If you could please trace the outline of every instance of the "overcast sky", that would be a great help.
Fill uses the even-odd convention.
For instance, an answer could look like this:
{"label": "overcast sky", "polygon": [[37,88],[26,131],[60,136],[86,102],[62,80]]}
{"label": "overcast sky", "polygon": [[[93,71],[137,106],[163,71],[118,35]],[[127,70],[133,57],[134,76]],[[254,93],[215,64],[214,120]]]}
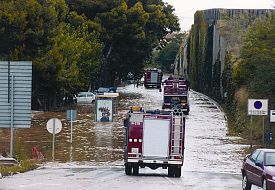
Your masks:
{"label": "overcast sky", "polygon": [[162,0],[174,6],[176,15],[180,18],[181,31],[185,31],[190,29],[192,24],[193,24],[193,17],[194,13],[198,10],[201,10],[215,8],[226,8],[231,9],[229,8],[242,9],[272,9],[275,1],[273,0]]}

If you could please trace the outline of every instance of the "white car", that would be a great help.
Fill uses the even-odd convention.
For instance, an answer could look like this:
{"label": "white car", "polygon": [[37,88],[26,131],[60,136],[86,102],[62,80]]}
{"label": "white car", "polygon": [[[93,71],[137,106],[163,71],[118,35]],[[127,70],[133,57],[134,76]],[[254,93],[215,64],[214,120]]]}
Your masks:
{"label": "white car", "polygon": [[76,98],[77,99],[77,103],[80,104],[86,104],[93,103],[95,100],[95,94],[94,94],[91,92],[79,92]]}

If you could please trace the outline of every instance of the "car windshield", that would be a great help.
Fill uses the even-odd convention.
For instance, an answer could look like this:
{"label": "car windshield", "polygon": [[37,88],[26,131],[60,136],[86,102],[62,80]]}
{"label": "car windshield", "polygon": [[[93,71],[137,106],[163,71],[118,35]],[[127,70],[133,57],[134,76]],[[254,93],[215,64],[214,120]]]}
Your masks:
{"label": "car windshield", "polygon": [[265,156],[265,165],[270,165],[275,166],[275,152],[267,152]]}

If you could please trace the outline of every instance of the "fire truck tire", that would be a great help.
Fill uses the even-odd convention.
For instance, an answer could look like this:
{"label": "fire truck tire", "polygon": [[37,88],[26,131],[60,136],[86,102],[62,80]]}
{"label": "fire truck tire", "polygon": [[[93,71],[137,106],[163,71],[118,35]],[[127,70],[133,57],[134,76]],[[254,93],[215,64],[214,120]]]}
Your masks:
{"label": "fire truck tire", "polygon": [[130,166],[126,164],[125,167],[125,171],[126,175],[132,175],[132,166]]}
{"label": "fire truck tire", "polygon": [[168,177],[174,177],[175,172],[175,168],[171,166],[169,166],[168,169]]}
{"label": "fire truck tire", "polygon": [[139,173],[139,167],[140,166],[136,165],[134,166],[133,167],[133,175],[138,175]]}
{"label": "fire truck tire", "polygon": [[179,167],[175,168],[175,177],[181,177],[181,167],[177,168]]}

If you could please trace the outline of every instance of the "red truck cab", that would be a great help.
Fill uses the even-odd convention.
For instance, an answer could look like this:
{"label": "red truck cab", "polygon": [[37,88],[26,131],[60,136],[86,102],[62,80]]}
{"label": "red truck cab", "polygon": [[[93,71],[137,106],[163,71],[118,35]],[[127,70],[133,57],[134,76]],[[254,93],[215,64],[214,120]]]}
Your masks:
{"label": "red truck cab", "polygon": [[168,169],[168,177],[181,177],[181,166],[183,165],[184,155],[185,126],[185,118],[181,110],[174,110],[173,112],[169,112],[161,110],[144,111],[143,108],[137,107],[132,107],[127,116],[124,122],[124,125],[126,129],[125,148],[124,162],[126,175],[138,175],[140,168],[148,167],[152,169],[156,169],[160,167],[164,169]]}
{"label": "red truck cab", "polygon": [[190,110],[189,103],[189,99],[188,94],[189,88],[187,82],[187,80],[179,78],[180,79],[168,78],[164,83],[163,98],[163,102],[162,109],[181,109],[184,114],[188,115]]}
{"label": "red truck cab", "polygon": [[161,87],[162,78],[163,74],[161,70],[156,68],[154,69],[149,69],[145,70],[144,77],[144,84],[145,88],[155,88],[160,89]]}

